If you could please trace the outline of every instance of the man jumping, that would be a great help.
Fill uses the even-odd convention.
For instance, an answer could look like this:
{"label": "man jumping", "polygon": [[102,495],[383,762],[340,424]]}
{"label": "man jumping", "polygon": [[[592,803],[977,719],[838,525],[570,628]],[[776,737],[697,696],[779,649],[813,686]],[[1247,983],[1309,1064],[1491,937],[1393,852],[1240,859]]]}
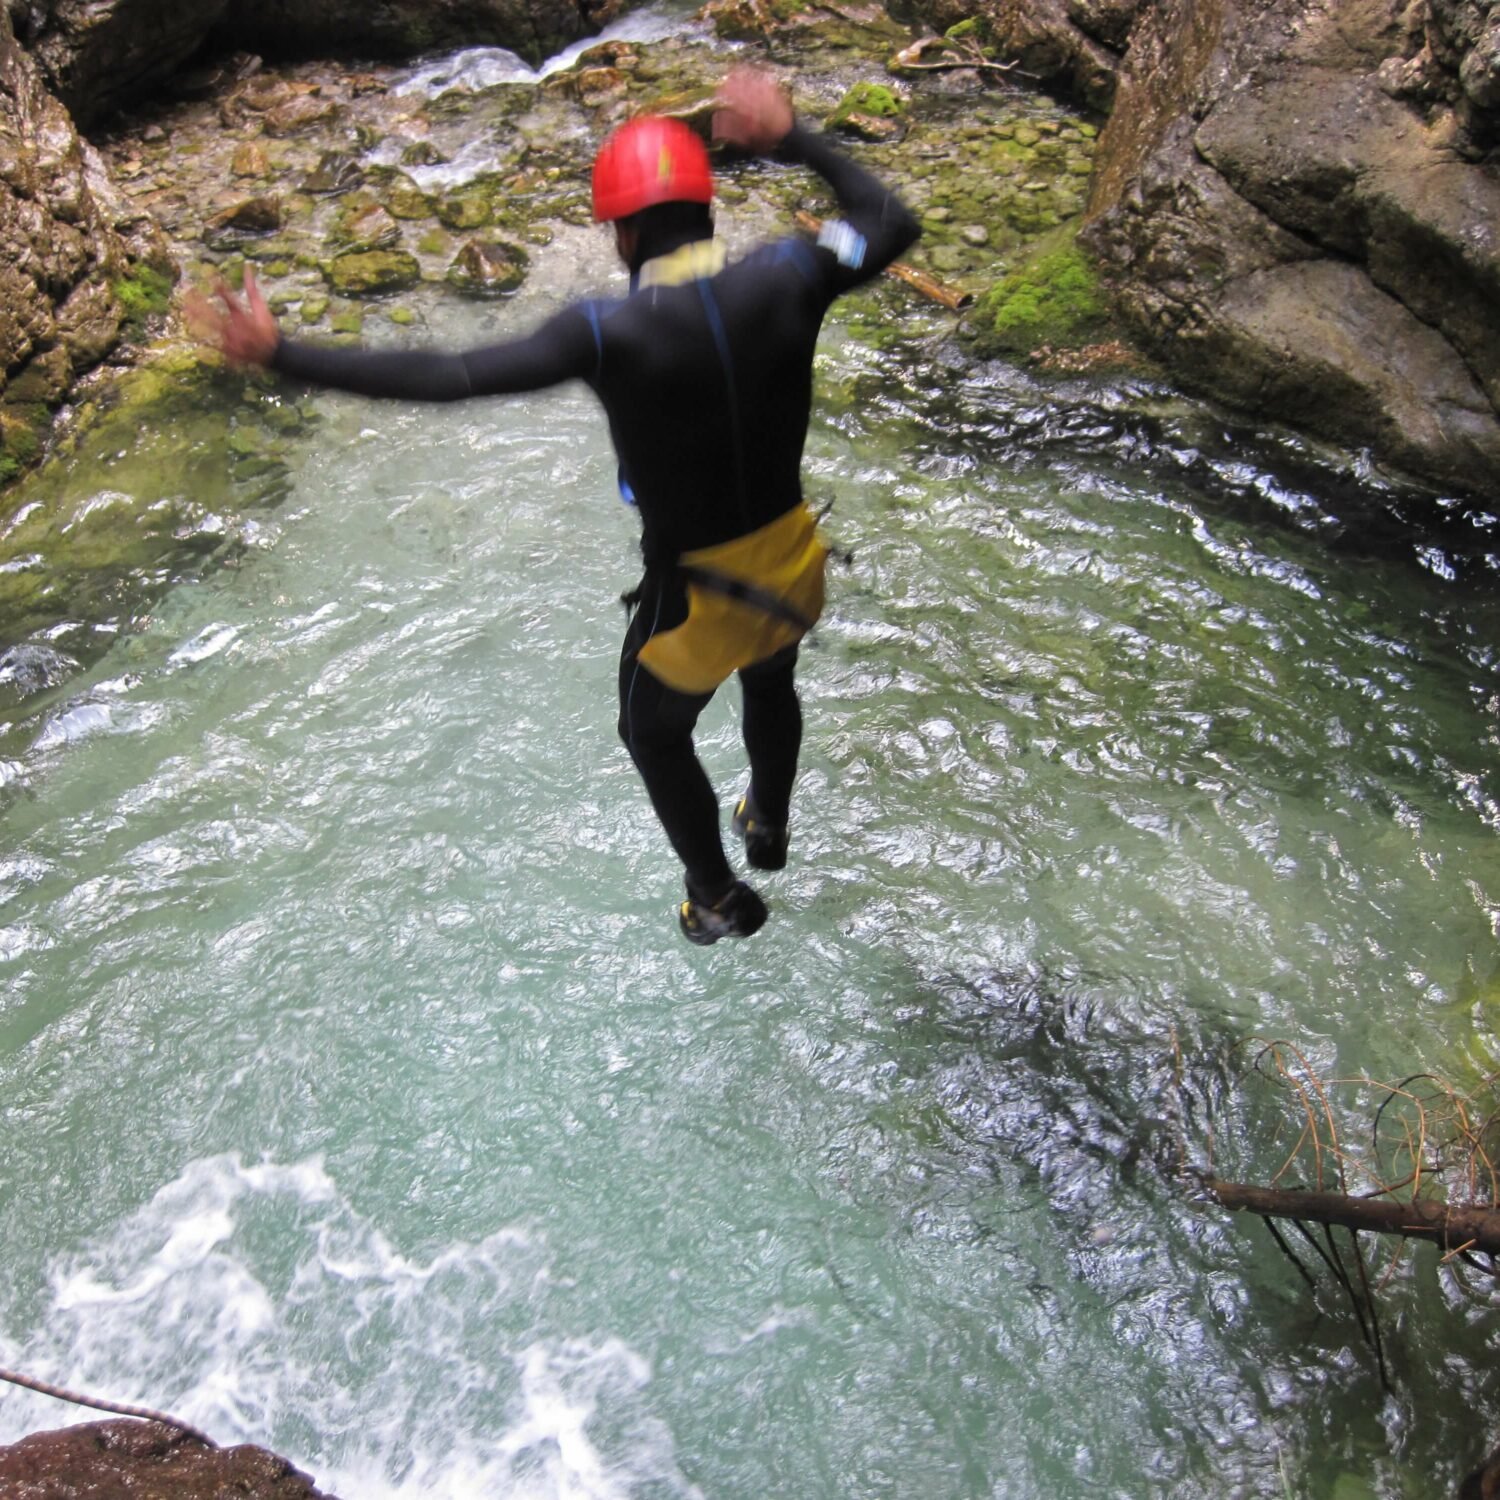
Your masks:
{"label": "man jumping", "polygon": [[751,886],[735,878],[723,851],[717,798],[694,750],[692,734],[702,710],[727,676],[740,675],[750,780],[732,818],[752,867],[776,871],[786,863],[790,803],[803,727],[794,677],[799,642],[821,613],[825,556],[800,489],[800,462],[811,410],[813,351],[822,320],[835,297],[873,278],[918,237],[918,223],[893,193],[795,120],[790,102],[764,73],[736,69],[721,85],[714,135],[746,150],[806,164],[833,188],[842,216],[824,227],[816,246],[797,237],[766,244],[731,265],[713,235],[711,170],[703,142],[679,122],[646,116],[628,122],[606,141],[593,168],[593,217],[614,225],[616,247],[631,276],[628,296],[573,303],[523,339],[459,352],[331,349],[284,339],[249,272],[242,301],[220,285],[216,304],[199,297],[191,310],[203,335],[235,362],[264,365],[295,379],[372,396],[441,401],[535,390],[578,378],[603,404],[620,463],[622,489],[641,511],[645,573],[637,589],[619,668],[619,731],[687,877],[679,925],[694,944],[751,935],[766,921],[766,905]]}

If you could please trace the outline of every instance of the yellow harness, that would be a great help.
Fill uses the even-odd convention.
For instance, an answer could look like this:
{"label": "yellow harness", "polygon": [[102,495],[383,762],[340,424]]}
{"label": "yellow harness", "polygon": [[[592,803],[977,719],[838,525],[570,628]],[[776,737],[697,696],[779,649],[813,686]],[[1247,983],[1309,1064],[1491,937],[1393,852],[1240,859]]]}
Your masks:
{"label": "yellow harness", "polygon": [[828,551],[816,535],[816,522],[804,503],[800,503],[764,527],[731,541],[682,554],[677,565],[686,581],[689,614],[681,625],[652,637],[640,650],[638,659],[665,685],[690,695],[712,692],[735,671],[753,664],[800,640],[820,617],[824,604],[824,571]]}

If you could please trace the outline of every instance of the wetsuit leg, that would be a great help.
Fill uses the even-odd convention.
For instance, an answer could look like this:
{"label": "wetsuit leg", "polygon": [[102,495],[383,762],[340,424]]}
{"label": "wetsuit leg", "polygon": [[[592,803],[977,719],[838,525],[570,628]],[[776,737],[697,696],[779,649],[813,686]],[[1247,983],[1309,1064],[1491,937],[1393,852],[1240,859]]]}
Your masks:
{"label": "wetsuit leg", "polygon": [[794,676],[799,647],[794,644],[739,672],[743,695],[743,734],[751,769],[750,799],[759,815],[770,825],[784,829],[789,820],[789,808],[802,737],[802,717]]}
{"label": "wetsuit leg", "polygon": [[686,615],[686,601],[648,587],[627,633],[620,660],[619,683],[620,706],[619,733],[642,778],[655,811],[685,869],[688,893],[694,900],[711,906],[726,894],[735,880],[723,852],[718,799],[693,749],[692,734],[698,718],[713,694],[690,695],[671,690],[638,661],[639,650],[653,634],[681,623]]}

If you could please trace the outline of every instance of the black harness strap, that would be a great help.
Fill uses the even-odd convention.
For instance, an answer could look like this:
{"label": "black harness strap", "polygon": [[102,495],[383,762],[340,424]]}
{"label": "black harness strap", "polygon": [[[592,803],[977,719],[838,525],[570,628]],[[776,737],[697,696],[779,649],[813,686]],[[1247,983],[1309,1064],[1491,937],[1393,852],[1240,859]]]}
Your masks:
{"label": "black harness strap", "polygon": [[697,566],[679,567],[680,575],[688,582],[732,600],[746,604],[790,625],[805,633],[813,629],[815,622],[797,610],[780,596],[749,582]]}

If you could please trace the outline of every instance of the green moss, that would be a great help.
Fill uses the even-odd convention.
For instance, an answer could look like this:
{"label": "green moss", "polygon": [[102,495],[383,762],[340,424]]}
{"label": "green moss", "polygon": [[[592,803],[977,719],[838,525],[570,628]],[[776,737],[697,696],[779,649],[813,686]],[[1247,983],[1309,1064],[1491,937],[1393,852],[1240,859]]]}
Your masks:
{"label": "green moss", "polygon": [[130,273],[113,283],[112,290],[123,310],[127,324],[133,329],[141,328],[150,316],[164,312],[169,305],[174,281],[170,276],[143,263],[134,267]]}
{"label": "green moss", "polygon": [[850,88],[826,122],[831,126],[838,126],[855,115],[884,119],[901,118],[906,113],[904,103],[894,91],[885,85],[869,82],[860,82]]}
{"label": "green moss", "polygon": [[1108,302],[1093,266],[1076,243],[1068,241],[1040,253],[996,285],[981,299],[976,320],[981,343],[997,350],[1026,353],[1045,345],[1072,348],[1095,339],[1103,332],[1109,314]]}

